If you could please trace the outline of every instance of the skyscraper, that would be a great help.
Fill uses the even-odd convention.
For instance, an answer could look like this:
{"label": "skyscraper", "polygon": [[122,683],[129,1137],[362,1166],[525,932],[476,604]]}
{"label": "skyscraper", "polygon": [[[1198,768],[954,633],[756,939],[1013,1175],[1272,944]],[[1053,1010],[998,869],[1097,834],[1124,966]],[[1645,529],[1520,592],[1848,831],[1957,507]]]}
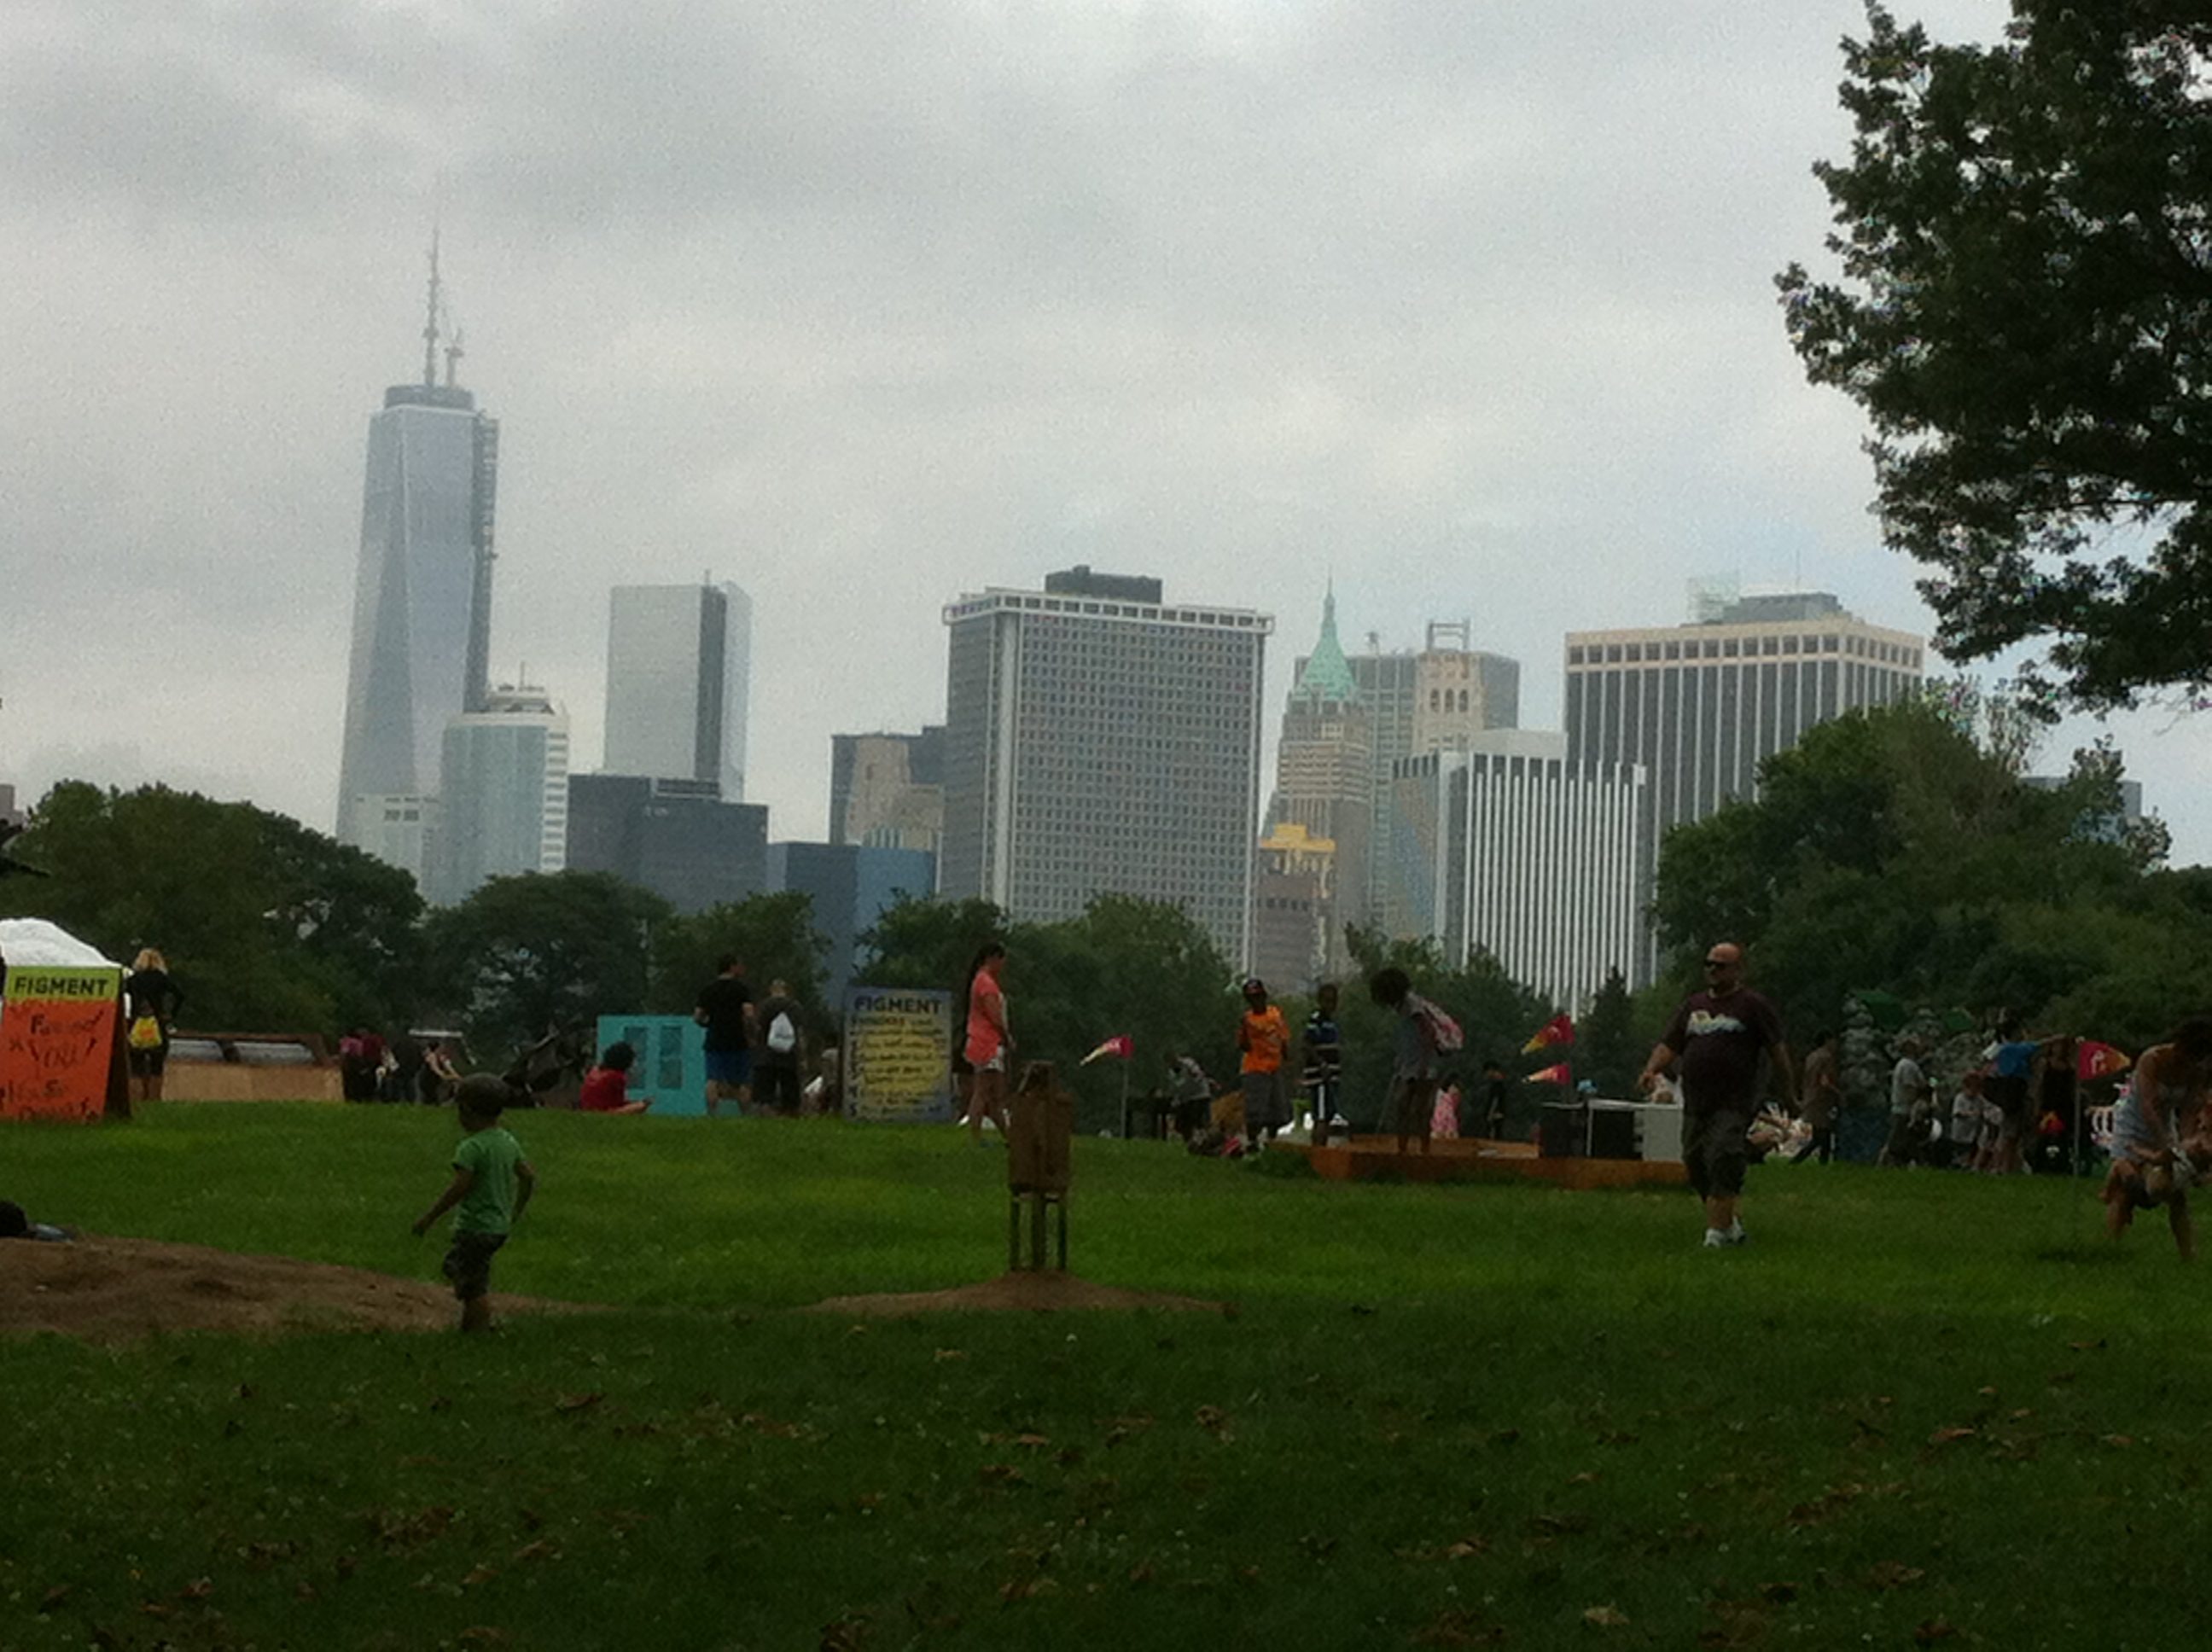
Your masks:
{"label": "skyscraper", "polygon": [[567,865],[569,870],[609,872],[663,897],[679,913],[694,914],[718,904],[734,903],[762,892],[765,886],[768,811],[764,805],[724,802],[716,781],[614,774],[574,774],[569,778]]}
{"label": "skyscraper", "polygon": [[439,904],[458,904],[491,877],[556,871],[563,866],[568,834],[568,729],[567,716],[538,688],[501,686],[487,693],[483,708],[451,718],[444,730],[436,817],[429,836],[426,896]]}
{"label": "skyscraper", "polygon": [[1394,937],[1423,932],[1408,916],[1400,885],[1403,878],[1419,873],[1395,862],[1394,768],[1402,758],[1438,750],[1463,749],[1471,737],[1486,731],[1518,726],[1519,663],[1511,658],[1470,648],[1470,627],[1464,622],[1431,622],[1419,652],[1382,653],[1376,646],[1346,661],[1369,718],[1372,802],[1364,884],[1365,914],[1346,910],[1346,918],[1381,927]]}
{"label": "skyscraper", "polygon": [[[421,834],[399,829],[410,809],[420,818],[435,793],[447,720],[483,708],[488,666],[498,426],[453,379],[461,350],[458,335],[446,348],[446,382],[436,381],[441,328],[436,247],[433,244],[422,380],[387,389],[383,409],[370,422],[337,824],[339,840],[391,856],[420,853]],[[419,859],[404,867],[420,878],[425,870]]]}
{"label": "skyscraper", "polygon": [[1048,576],[1044,592],[994,589],[961,598],[943,610],[949,629],[943,893],[956,897],[984,896],[1022,920],[1054,921],[1078,916],[1095,893],[1127,893],[1181,906],[1232,963],[1246,958],[1259,802],[1262,670],[1268,616],[1213,605],[1165,604],[1158,580],[1097,574],[1083,567]]}
{"label": "skyscraper", "polygon": [[923,851],[934,856],[940,849],[944,823],[944,726],[925,726],[918,734],[879,733],[834,735],[829,833],[830,842]]}
{"label": "skyscraper", "polygon": [[1500,729],[1474,735],[1460,749],[1440,749],[1399,761],[1395,784],[1394,829],[1401,839],[1395,859],[1413,871],[1403,881],[1409,931],[1435,939],[1451,962],[1486,951],[1512,976],[1570,1010],[1579,1010],[1614,968],[1631,973],[1645,945],[1638,885],[1645,814],[1645,773],[1634,763],[1571,762],[1560,733]]}
{"label": "skyscraper", "polygon": [[[1705,818],[1728,801],[1756,796],[1759,765],[1765,758],[1794,745],[1814,726],[1857,708],[1888,703],[1911,692],[1922,680],[1925,645],[1915,635],[1871,625],[1849,612],[1828,592],[1788,592],[1705,603],[1696,619],[1682,626],[1571,633],[1565,638],[1565,732],[1571,760],[1642,764],[1649,774],[1640,899],[1648,904],[1658,847],[1668,828]],[[1656,963],[1656,946],[1629,975],[1633,985],[1648,981]]]}
{"label": "skyscraper", "polygon": [[604,770],[608,774],[715,782],[726,803],[744,800],[751,611],[749,596],[733,583],[617,586],[611,596]]}
{"label": "skyscraper", "polygon": [[[1321,632],[1313,652],[1304,660],[1286,702],[1278,745],[1275,792],[1267,813],[1271,829],[1291,824],[1304,829],[1289,849],[1272,839],[1260,846],[1263,874],[1259,921],[1269,926],[1267,977],[1287,988],[1342,974],[1350,962],[1345,926],[1368,922],[1367,876],[1375,797],[1372,719],[1338,640],[1333,592],[1325,597]],[[1281,915],[1310,897],[1315,948],[1289,969],[1289,920]],[[1310,895],[1293,893],[1280,878],[1310,880]]]}

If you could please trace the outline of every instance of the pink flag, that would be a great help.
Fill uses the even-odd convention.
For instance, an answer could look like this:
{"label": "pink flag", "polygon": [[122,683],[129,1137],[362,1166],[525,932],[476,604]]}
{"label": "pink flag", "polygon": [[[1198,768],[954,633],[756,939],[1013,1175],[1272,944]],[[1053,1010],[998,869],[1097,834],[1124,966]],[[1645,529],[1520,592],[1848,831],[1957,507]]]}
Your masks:
{"label": "pink flag", "polygon": [[1086,1066],[1099,1060],[1107,1059],[1130,1060],[1133,1053],[1133,1041],[1129,1035],[1118,1035],[1106,1040],[1084,1057],[1080,1064]]}

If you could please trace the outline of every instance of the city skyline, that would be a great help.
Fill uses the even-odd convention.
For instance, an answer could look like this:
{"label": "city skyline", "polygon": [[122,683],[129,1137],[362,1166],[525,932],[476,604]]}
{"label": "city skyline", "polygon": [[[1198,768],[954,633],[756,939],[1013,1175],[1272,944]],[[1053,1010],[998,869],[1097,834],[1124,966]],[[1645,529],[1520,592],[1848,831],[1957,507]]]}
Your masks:
{"label": "city skyline", "polygon": [[[420,249],[440,219],[450,309],[469,342],[462,377],[501,417],[499,564],[488,653],[565,701],[580,753],[603,741],[600,620],[611,586],[727,574],[752,592],[758,612],[749,794],[775,807],[778,835],[825,836],[828,737],[942,717],[941,604],[977,582],[1022,586],[1068,563],[1172,568],[1177,586],[1272,612],[1299,638],[1334,574],[1346,645],[1415,646],[1428,618],[1472,616],[1474,646],[1523,661],[1522,725],[1559,726],[1561,635],[1675,622],[1693,578],[1829,589],[1873,623],[1926,635],[1913,565],[1880,549],[1856,410],[1806,382],[1784,336],[1770,277],[1793,258],[1820,265],[1829,203],[1808,169],[1848,145],[1837,37],[1864,29],[1858,0],[1759,10],[1690,0],[1635,32],[1585,0],[1544,13],[1170,0],[1158,8],[714,9],[677,1],[641,15],[333,6],[305,28],[257,8],[149,15],[119,51],[92,9],[36,4],[0,18],[0,209],[20,261],[0,307],[13,372],[0,398],[0,541],[14,548],[0,635],[0,774],[32,801],[64,774],[125,787],[155,777],[333,825],[362,489],[361,420],[422,325]],[[2182,861],[2212,859],[2212,726],[2154,706],[2113,725]],[[1996,0],[1937,0],[1915,9],[1939,37],[1988,39],[2005,20]],[[2092,728],[2055,735],[2037,766],[2058,768]],[[1276,649],[1263,696],[1279,705],[1292,661]]]}

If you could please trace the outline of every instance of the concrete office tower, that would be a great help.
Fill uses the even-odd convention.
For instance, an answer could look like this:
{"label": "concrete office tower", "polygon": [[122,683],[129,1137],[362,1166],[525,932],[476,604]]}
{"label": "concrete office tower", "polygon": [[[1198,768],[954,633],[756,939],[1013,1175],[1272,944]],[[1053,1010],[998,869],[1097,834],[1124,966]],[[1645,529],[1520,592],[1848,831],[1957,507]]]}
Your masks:
{"label": "concrete office tower", "polygon": [[616,774],[571,775],[566,865],[570,870],[607,872],[661,896],[680,913],[690,916],[717,904],[736,903],[765,890],[767,807],[720,800],[719,782]]}
{"label": "concrete office tower", "polygon": [[[842,1011],[844,994],[860,961],[861,939],[883,914],[904,899],[928,899],[936,889],[934,857],[923,851],[889,847],[792,841],[770,844],[766,853],[769,893],[800,892],[809,896],[813,929],[826,939],[824,997],[830,1006]],[[757,993],[765,989],[765,982],[755,982]]]}
{"label": "concrete office tower", "polygon": [[1289,911],[1283,903],[1305,898],[1279,881],[1284,878],[1311,878],[1316,947],[1287,970],[1287,928],[1277,922],[1266,951],[1273,969],[1257,972],[1288,989],[1342,975],[1350,966],[1346,926],[1368,922],[1367,876],[1374,797],[1372,721],[1338,639],[1333,592],[1325,597],[1321,634],[1287,698],[1278,747],[1276,788],[1267,815],[1272,829],[1295,824],[1304,835],[1289,847],[1263,841],[1257,899],[1278,904],[1258,908],[1255,921],[1267,924],[1267,914]]}
{"label": "concrete office tower", "polygon": [[877,733],[834,736],[829,834],[830,843],[915,850],[935,856],[940,849],[944,827],[944,726],[925,726],[918,734]]}
{"label": "concrete office tower", "polygon": [[[1641,901],[1648,904],[1657,852],[1667,829],[1704,818],[1731,799],[1753,798],[1759,762],[1796,744],[1809,728],[1856,708],[1889,703],[1915,690],[1923,677],[1924,644],[1917,636],[1871,625],[1847,612],[1832,593],[1789,592],[1700,604],[1705,616],[1681,626],[1570,633],[1565,639],[1565,728],[1569,756],[1578,762],[1641,763],[1650,776]],[[1649,981],[1656,965],[1656,944],[1629,973],[1633,986]]]}
{"label": "concrete office tower", "polygon": [[484,708],[451,718],[445,731],[435,826],[430,835],[428,898],[441,904],[458,904],[490,878],[527,872],[552,872],[563,867],[568,830],[568,726],[567,716],[539,688],[501,686],[487,693]]}
{"label": "concrete office tower", "polygon": [[[434,241],[422,382],[391,387],[370,423],[337,823],[338,839],[383,855],[420,850],[420,834],[394,829],[420,823],[425,797],[435,795],[446,724],[454,715],[483,708],[488,665],[499,427],[453,380],[461,349],[458,333],[445,348],[445,382],[435,378],[441,335],[436,248]],[[419,859],[392,861],[421,878],[425,869]]]}
{"label": "concrete office tower", "polygon": [[1260,796],[1262,671],[1269,616],[1214,605],[1164,604],[1158,580],[1095,574],[1082,567],[1048,576],[1043,592],[993,589],[960,598],[943,610],[949,629],[943,893],[952,897],[988,897],[1020,920],[1052,921],[1079,916],[1093,894],[1123,893],[1176,904],[1207,932],[1227,961],[1245,960]]}
{"label": "concrete office tower", "polygon": [[1646,774],[1637,764],[1571,762],[1564,734],[1511,730],[1478,733],[1461,750],[1433,751],[1400,761],[1394,780],[1397,859],[1412,870],[1404,883],[1410,932],[1434,939],[1454,963],[1486,951],[1515,979],[1578,1012],[1615,967],[1628,974],[1644,944],[1639,879],[1646,819]]}
{"label": "concrete office tower", "polygon": [[734,584],[617,586],[611,593],[604,770],[610,774],[714,781],[725,802],[739,803],[744,798],[751,614],[750,598]]}
{"label": "concrete office tower", "polygon": [[1369,718],[1372,772],[1371,809],[1364,885],[1365,914],[1345,914],[1395,935],[1416,933],[1393,924],[1393,770],[1399,760],[1418,753],[1461,746],[1482,731],[1517,726],[1520,665],[1515,659],[1470,648],[1470,627],[1466,622],[1431,622],[1419,652],[1381,653],[1378,639],[1370,636],[1369,653],[1350,656],[1347,662]]}

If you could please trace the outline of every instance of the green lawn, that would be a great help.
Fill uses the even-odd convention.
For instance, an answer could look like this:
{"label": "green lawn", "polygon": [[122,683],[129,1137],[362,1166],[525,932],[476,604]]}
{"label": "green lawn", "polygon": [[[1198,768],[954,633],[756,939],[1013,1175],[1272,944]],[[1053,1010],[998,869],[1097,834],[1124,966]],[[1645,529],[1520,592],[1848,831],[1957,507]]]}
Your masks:
{"label": "green lawn", "polygon": [[[2088,1191],[2057,1183],[1812,1167],[1754,1171],[1743,1250],[1707,1254],[1687,1195],[1334,1185],[1134,1143],[1079,1142],[1073,1245],[1079,1271],[1097,1280],[1235,1302],[1235,1315],[951,1315],[870,1325],[787,1310],[830,1295],[964,1284],[1003,1264],[1002,1156],[953,1130],[518,1115],[543,1178],[541,1200],[499,1263],[500,1288],[612,1305],[607,1315],[517,1319],[496,1339],[320,1333],[262,1343],[202,1335],[101,1351],[49,1337],[0,1340],[9,1404],[0,1413],[0,1648],[1206,1646],[2197,1646],[2190,1588],[2212,1535],[2203,1485],[2212,1352],[2199,1338],[2207,1285],[2154,1228],[2104,1246]],[[0,1133],[0,1190],[47,1220],[429,1276],[441,1248],[405,1230],[442,1183],[453,1119],[419,1109],[173,1107],[132,1127]]]}

